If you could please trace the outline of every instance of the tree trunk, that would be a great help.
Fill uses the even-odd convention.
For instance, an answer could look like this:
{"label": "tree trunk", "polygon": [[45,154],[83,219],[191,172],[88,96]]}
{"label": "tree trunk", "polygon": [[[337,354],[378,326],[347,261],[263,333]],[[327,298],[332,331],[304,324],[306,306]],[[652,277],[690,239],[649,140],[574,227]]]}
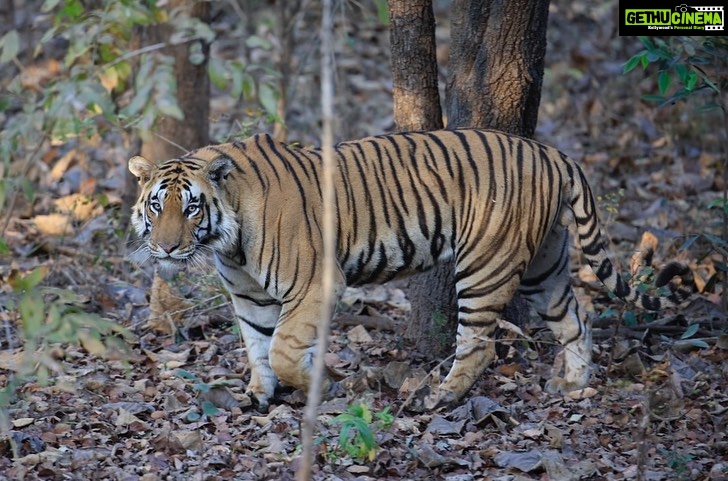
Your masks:
{"label": "tree trunk", "polygon": [[544,58],[546,50],[546,32],[549,0],[453,0],[453,10],[450,67],[451,74],[448,80],[446,106],[450,127],[470,127],[491,128],[526,137],[532,137],[536,127],[544,67]]}
{"label": "tree trunk", "polygon": [[[446,104],[448,128],[465,127],[491,128],[527,137],[532,136],[536,126],[544,66],[548,9],[549,0],[454,0],[452,7],[451,43]],[[454,262],[448,262],[411,280],[408,291],[412,307],[408,332],[419,333],[418,346],[420,351],[441,355],[450,350],[455,337],[457,321],[456,295],[454,285]],[[512,322],[527,316],[528,308],[522,299],[518,298],[506,308],[505,318]]]}
{"label": "tree trunk", "polygon": [[[202,52],[205,60],[198,66],[189,61],[190,44],[170,45],[161,50],[163,54],[174,57],[174,72],[177,83],[177,101],[184,115],[184,120],[163,116],[156,120],[153,138],[142,143],[141,155],[153,161],[164,160],[180,156],[190,150],[205,146],[209,143],[209,117],[210,91],[207,67],[210,46],[202,41]],[[167,9],[171,11],[180,8],[187,10],[190,16],[205,22],[209,21],[210,3],[206,1],[188,0],[170,0]],[[147,29],[145,43],[150,44],[168,41],[175,28],[172,24],[163,24]]]}
{"label": "tree trunk", "polygon": [[[436,55],[435,22],[431,0],[389,0],[391,60],[392,64],[394,117],[396,126],[398,131],[433,130],[441,129],[443,124],[438,85],[438,73]],[[429,290],[446,292],[452,289],[452,284],[429,285],[416,296],[405,334],[406,338],[414,341],[423,352],[438,352],[448,347],[452,336],[428,335],[423,333],[433,333],[433,314],[439,311],[442,306],[430,303]],[[438,316],[437,320],[452,317],[450,313]],[[414,278],[410,285],[425,286]],[[446,346],[440,346],[438,340],[444,342]],[[426,326],[429,330],[421,330]],[[435,279],[438,283],[442,279]]]}
{"label": "tree trunk", "polygon": [[394,120],[399,131],[430,130],[442,129],[443,125],[438,86],[438,73],[436,57],[435,22],[431,0],[389,0],[391,59],[392,64],[393,86]]}

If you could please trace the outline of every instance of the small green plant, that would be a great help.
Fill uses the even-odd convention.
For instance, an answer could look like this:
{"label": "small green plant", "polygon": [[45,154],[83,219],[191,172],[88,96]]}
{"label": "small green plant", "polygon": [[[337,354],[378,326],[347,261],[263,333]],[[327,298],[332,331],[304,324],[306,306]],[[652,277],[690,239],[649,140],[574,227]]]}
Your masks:
{"label": "small green plant", "polygon": [[393,423],[394,419],[389,406],[380,411],[372,411],[369,405],[361,402],[349,406],[347,412],[335,417],[331,424],[340,424],[341,426],[338,442],[338,451],[359,461],[373,461],[377,452],[376,430],[388,428]]}
{"label": "small green plant", "polygon": [[661,449],[661,454],[666,457],[668,467],[674,471],[678,479],[690,479],[690,470],[689,463],[695,459],[693,455],[676,451],[672,451]]}

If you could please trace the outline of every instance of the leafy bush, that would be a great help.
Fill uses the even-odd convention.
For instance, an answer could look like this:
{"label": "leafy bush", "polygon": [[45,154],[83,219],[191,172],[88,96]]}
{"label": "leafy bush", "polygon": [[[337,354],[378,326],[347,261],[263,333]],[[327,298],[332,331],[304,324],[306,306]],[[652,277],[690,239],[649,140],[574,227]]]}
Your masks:
{"label": "leafy bush", "polygon": [[62,373],[62,366],[51,354],[51,346],[61,344],[80,345],[91,354],[104,357],[111,352],[126,352],[126,342],[131,336],[126,329],[114,322],[95,314],[84,312],[81,299],[71,291],[39,286],[49,270],[44,267],[38,267],[28,274],[23,276],[12,272],[9,281],[15,294],[6,307],[12,316],[19,319],[18,330],[23,346],[22,353],[7,385],[0,389],[0,422],[5,408],[10,403],[17,388],[34,377],[42,385],[46,385],[52,373]]}

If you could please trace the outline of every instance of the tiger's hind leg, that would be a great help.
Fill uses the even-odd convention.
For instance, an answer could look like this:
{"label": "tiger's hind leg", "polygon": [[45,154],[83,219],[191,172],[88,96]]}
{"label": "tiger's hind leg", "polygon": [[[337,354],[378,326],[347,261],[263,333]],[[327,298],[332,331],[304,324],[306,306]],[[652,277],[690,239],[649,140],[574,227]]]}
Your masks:
{"label": "tiger's hind leg", "polygon": [[223,284],[230,294],[236,318],[246,349],[251,372],[251,378],[246,392],[257,401],[259,409],[266,411],[276,388],[278,380],[270,365],[269,354],[272,336],[280,315],[281,307],[279,303],[267,294],[257,282],[240,268],[234,260],[218,254],[216,258],[216,265]]}
{"label": "tiger's hind leg", "polygon": [[554,371],[552,379],[546,383],[546,391],[553,393],[564,393],[585,387],[589,381],[591,369],[591,352],[592,348],[591,327],[582,321],[579,312],[579,306],[572,290],[569,269],[568,242],[568,232],[566,228],[557,224],[552,228],[526,271],[519,290],[553,332],[556,339],[563,347],[563,376]]}
{"label": "tiger's hind leg", "polygon": [[[460,261],[456,271],[456,287],[458,294],[458,322],[455,359],[449,373],[440,385],[437,391],[426,400],[425,406],[430,409],[450,404],[460,399],[471,387],[496,357],[494,340],[492,336],[497,326],[498,319],[502,319],[503,310],[517,290],[526,261],[519,263],[517,257],[522,254],[511,252],[497,252],[485,264],[475,269]],[[508,269],[500,264],[516,265],[515,269]],[[517,260],[511,264],[510,259]]]}

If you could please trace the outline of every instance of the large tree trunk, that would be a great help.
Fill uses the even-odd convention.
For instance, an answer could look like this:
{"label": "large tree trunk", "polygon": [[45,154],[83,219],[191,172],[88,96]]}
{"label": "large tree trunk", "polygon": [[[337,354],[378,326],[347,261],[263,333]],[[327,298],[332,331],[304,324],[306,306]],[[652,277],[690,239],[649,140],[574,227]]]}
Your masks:
{"label": "large tree trunk", "polygon": [[450,76],[448,80],[446,103],[449,127],[470,127],[491,128],[531,138],[535,130],[540,99],[546,48],[546,32],[549,0],[454,0],[451,32]]}
{"label": "large tree trunk", "polygon": [[[527,137],[532,136],[536,127],[544,66],[548,9],[549,0],[454,0],[452,8],[451,42],[446,104],[448,128],[463,127],[491,128]],[[418,333],[418,348],[424,352],[442,354],[450,349],[455,336],[457,321],[456,295],[454,284],[454,263],[450,262],[412,279],[409,285],[409,296],[412,303],[409,332]],[[522,300],[518,299],[507,308],[505,317],[512,322],[522,318],[528,309]]]}

